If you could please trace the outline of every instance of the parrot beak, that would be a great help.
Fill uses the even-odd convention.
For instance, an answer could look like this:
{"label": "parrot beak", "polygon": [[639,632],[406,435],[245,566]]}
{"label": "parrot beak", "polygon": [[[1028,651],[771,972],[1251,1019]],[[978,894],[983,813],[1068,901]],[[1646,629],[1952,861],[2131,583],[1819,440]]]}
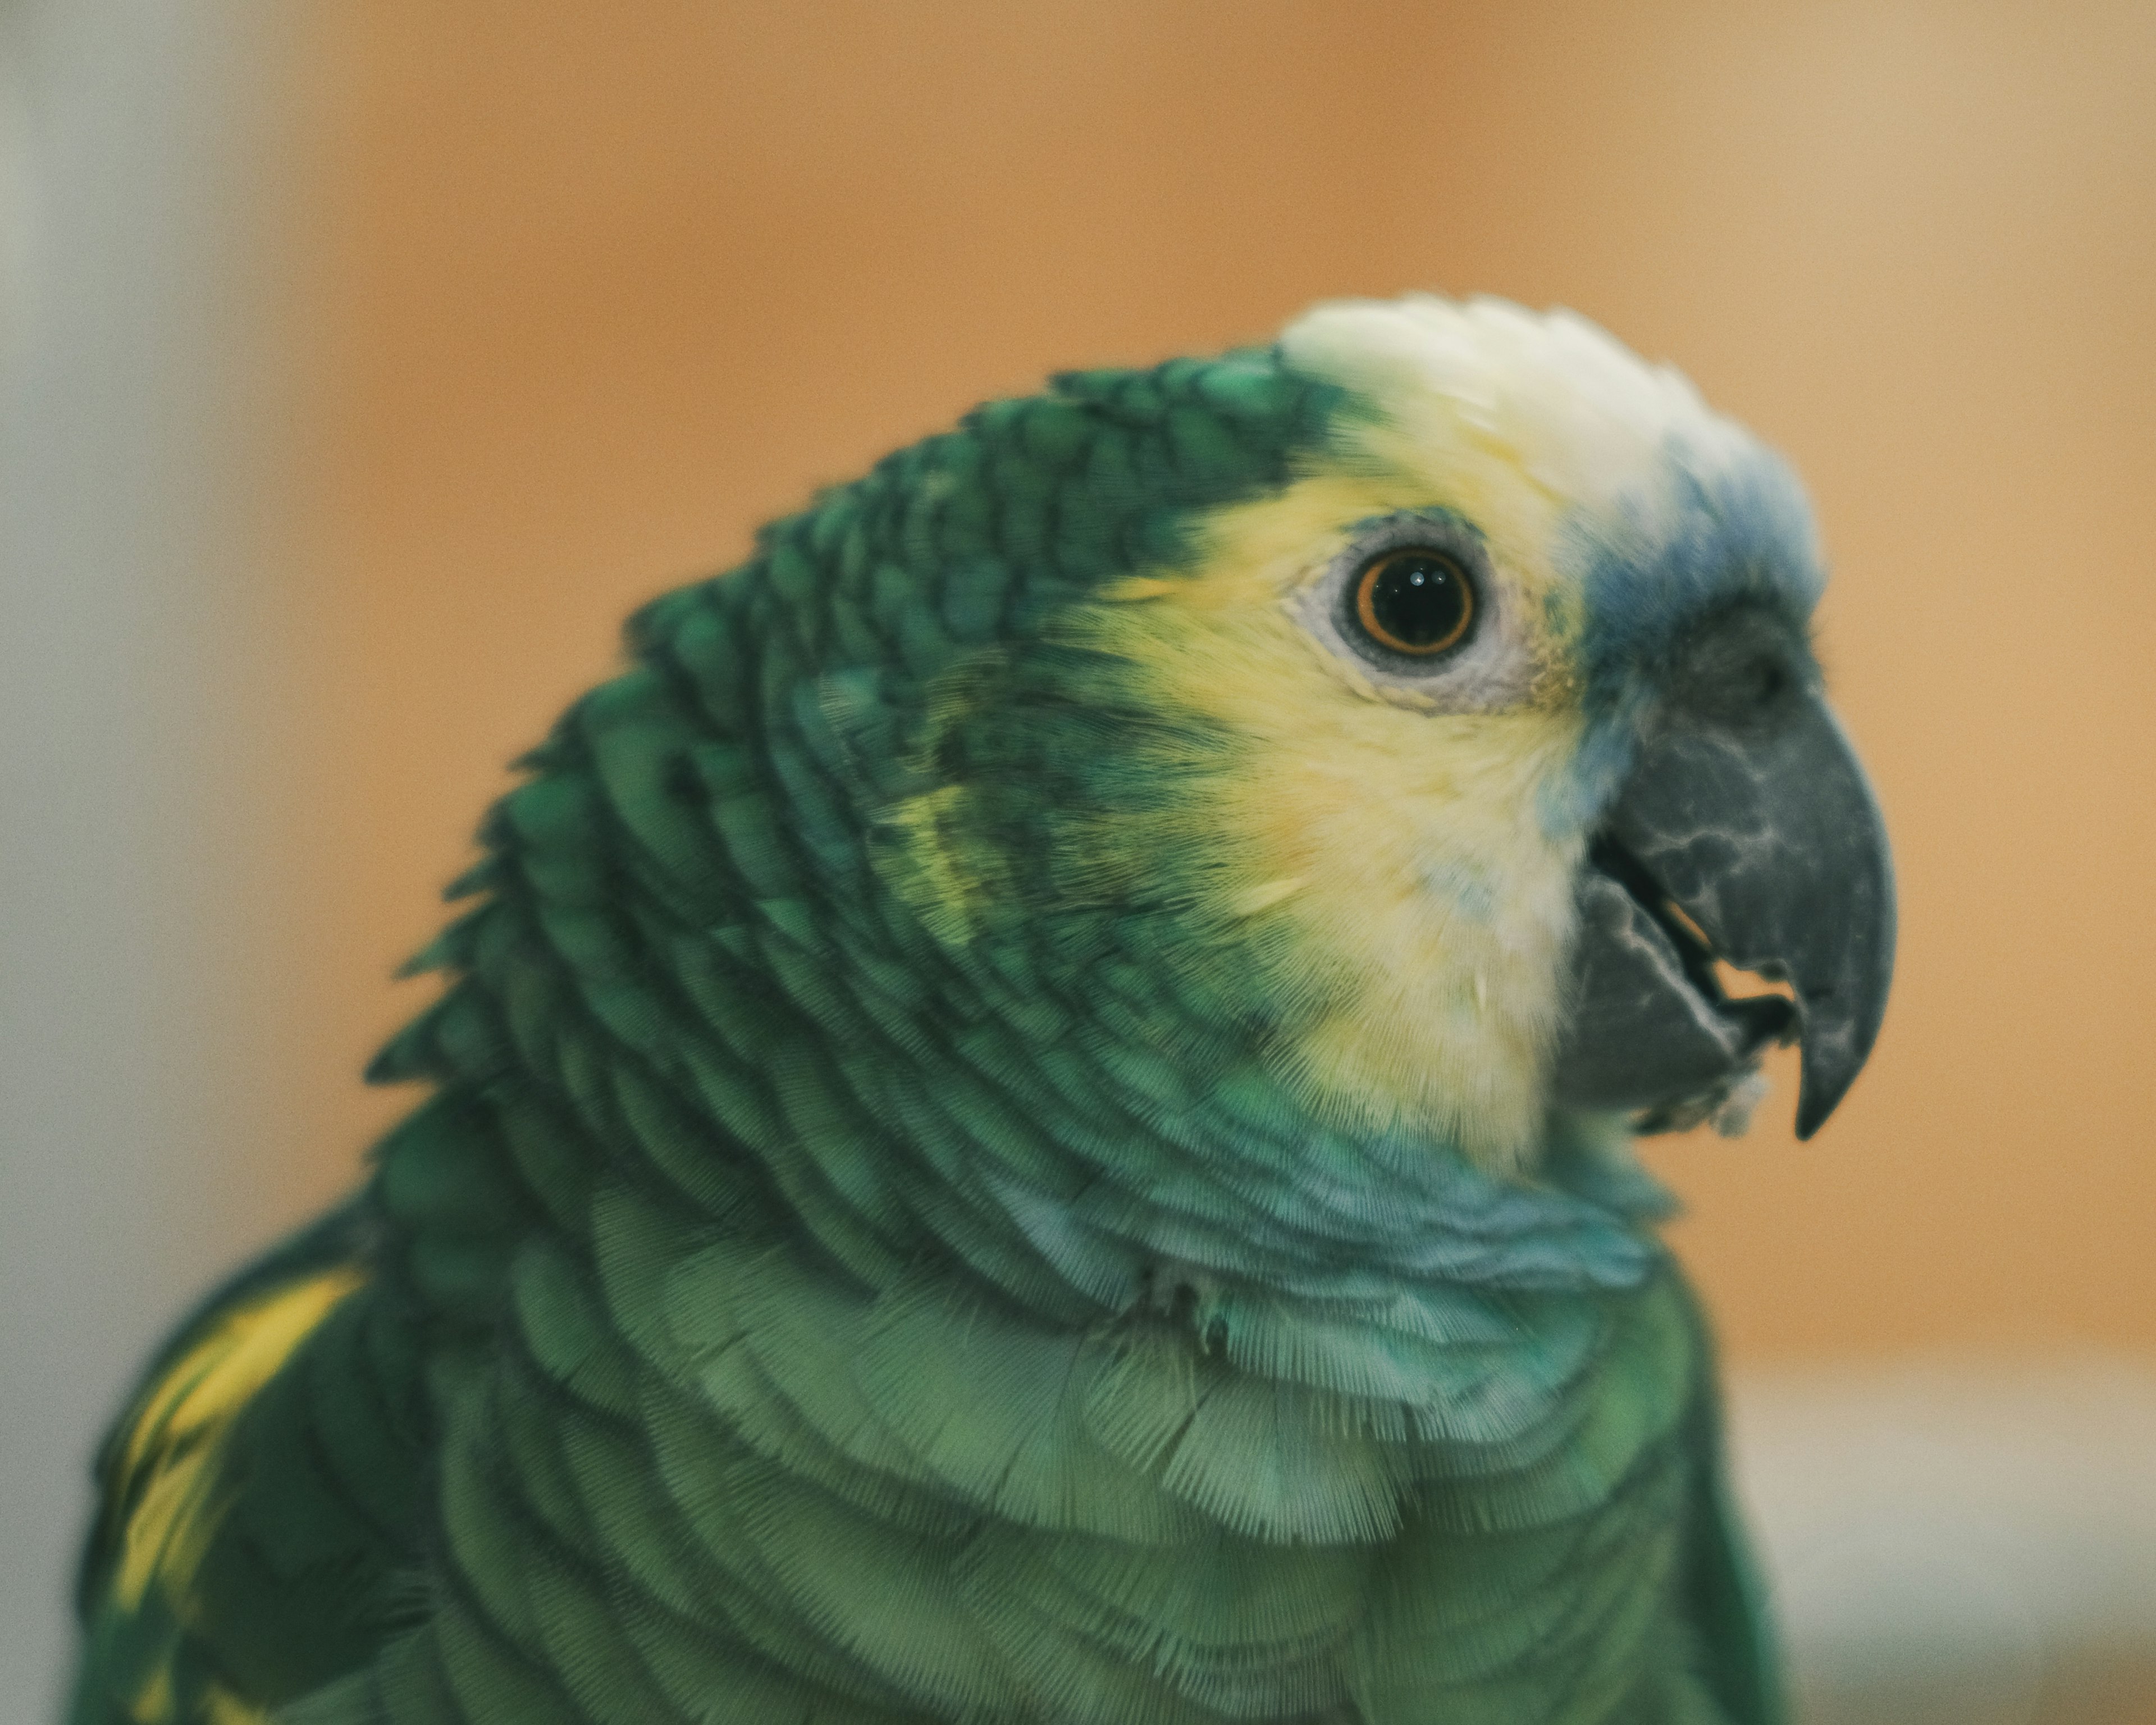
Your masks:
{"label": "parrot beak", "polygon": [[[1892,968],[1896,922],[1891,862],[1882,819],[1859,762],[1816,684],[1808,654],[1764,620],[1740,614],[1689,647],[1671,680],[1675,692],[1650,716],[1640,752],[1580,872],[1570,1016],[1553,1070],[1556,1098],[1563,1106],[1636,1111],[1641,1131],[1681,1128],[1718,1111],[1770,1044],[1799,1041],[1803,1061],[1795,1132],[1808,1139],[1831,1113],[1865,1064],[1883,1017]],[[1716,978],[1717,961],[1789,986],[1794,995],[1728,999]]]}

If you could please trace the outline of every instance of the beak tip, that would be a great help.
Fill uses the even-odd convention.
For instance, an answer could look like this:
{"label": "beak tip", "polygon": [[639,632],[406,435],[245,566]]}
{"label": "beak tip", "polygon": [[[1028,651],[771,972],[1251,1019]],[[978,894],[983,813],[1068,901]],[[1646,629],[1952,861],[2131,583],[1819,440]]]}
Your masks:
{"label": "beak tip", "polygon": [[1807,1071],[1800,1081],[1794,1134],[1799,1142],[1810,1141],[1835,1112],[1858,1075],[1853,1066],[1837,1073],[1823,1075],[1823,1081],[1812,1082],[1812,1074]]}
{"label": "beak tip", "polygon": [[1804,1038],[1794,1135],[1799,1141],[1809,1141],[1838,1109],[1866,1062],[1872,1036],[1864,1036],[1861,1048],[1851,1048],[1830,1040],[1823,1049],[1812,1037]]}

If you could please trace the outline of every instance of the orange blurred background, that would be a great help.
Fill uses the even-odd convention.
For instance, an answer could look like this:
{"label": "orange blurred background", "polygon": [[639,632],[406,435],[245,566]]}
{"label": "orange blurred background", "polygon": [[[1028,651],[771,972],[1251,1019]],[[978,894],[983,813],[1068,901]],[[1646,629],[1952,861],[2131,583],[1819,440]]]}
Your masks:
{"label": "orange blurred background", "polygon": [[1694,380],[1791,456],[1814,490],[1835,567],[1822,635],[1840,705],[1875,776],[1897,845],[1904,920],[1897,992],[1871,1069],[1819,1141],[1791,1142],[1792,1071],[1743,1143],[1697,1137],[1654,1153],[1692,1204],[1678,1232],[1742,1361],[1952,1347],[2156,1346],[2156,1090],[2148,1081],[2156,568],[2156,8],[2118,7],[1242,3],[633,5],[380,0],[324,11],[302,51],[288,343],[298,365],[284,452],[292,504],[265,608],[289,642],[277,806],[256,811],[284,885],[255,922],[280,1050],[247,1167],[265,1228],[333,1194],[403,1097],[362,1091],[357,1067],[425,993],[387,973],[431,933],[480,811],[565,700],[608,668],[619,619],[640,598],[739,557],[756,523],[992,395],[1029,389],[1052,368],[1154,358],[1263,337],[1312,299],[1425,287],[1572,305]]}
{"label": "orange blurred background", "polygon": [[1046,372],[1261,341],[1314,299],[1421,287],[1576,307],[1783,447],[1813,487],[1836,574],[1820,620],[1830,675],[1887,811],[1902,877],[1900,978],[1873,1064],[1820,1138],[1791,1142],[1792,1068],[1744,1142],[1695,1137],[1650,1150],[1692,1209],[1675,1230],[1732,1343],[1738,1485],[1753,1506],[1813,1725],[2122,1725],[2156,1718],[2156,1102],[2143,976],[2156,952],[2156,7],[2147,0],[1399,3],[1399,0],[708,0],[0,1],[0,1725],[42,1721],[71,1643],[64,1578],[89,1508],[85,1461],[124,1383],[195,1288],[345,1189],[406,1096],[363,1089],[359,1069],[429,992],[390,973],[434,932],[480,813],[567,700],[607,671],[632,604],[739,558],[757,523],[992,395],[1032,389]]}

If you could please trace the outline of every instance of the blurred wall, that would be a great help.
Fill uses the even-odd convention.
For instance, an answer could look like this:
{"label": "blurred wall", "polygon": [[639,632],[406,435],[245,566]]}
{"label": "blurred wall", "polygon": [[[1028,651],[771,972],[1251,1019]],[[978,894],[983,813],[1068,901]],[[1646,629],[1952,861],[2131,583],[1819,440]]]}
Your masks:
{"label": "blurred wall", "polygon": [[264,567],[275,291],[264,266],[280,148],[275,95],[288,75],[268,18],[240,0],[32,0],[0,7],[0,1722],[48,1719],[66,1631],[65,1582],[88,1512],[87,1456],[126,1378],[201,1285],[285,1218],[317,1174],[287,1180],[278,1164],[347,1127],[294,1117],[276,1036],[290,997],[257,933],[273,926],[293,872],[276,841],[289,628]]}
{"label": "blurred wall", "polygon": [[311,482],[291,567],[308,605],[305,797],[271,817],[304,863],[313,911],[285,953],[308,1100],[306,1141],[259,1147],[329,1192],[398,1098],[362,1094],[351,1074],[424,988],[382,980],[437,924],[434,899],[508,758],[609,662],[618,619],[638,598],[737,557],[754,523],[988,397],[1069,365],[1152,358],[1262,336],[1313,298],[1425,286],[1572,305],[1692,377],[1792,456],[1816,494],[1837,576],[1822,615],[1825,657],[1894,830],[1905,919],[1897,993],[1872,1068],[1820,1140],[1790,1143],[1791,1074],[1748,1141],[1676,1143],[1656,1154],[1694,1204],[1679,1232],[1743,1359],[1956,1345],[2156,1344],[2156,1091],[2149,1082],[2156,516],[2145,500],[2156,418],[2156,9],[2145,5],[1296,4],[1282,0],[747,6],[377,0],[331,13],[313,55],[325,151],[310,185]]}

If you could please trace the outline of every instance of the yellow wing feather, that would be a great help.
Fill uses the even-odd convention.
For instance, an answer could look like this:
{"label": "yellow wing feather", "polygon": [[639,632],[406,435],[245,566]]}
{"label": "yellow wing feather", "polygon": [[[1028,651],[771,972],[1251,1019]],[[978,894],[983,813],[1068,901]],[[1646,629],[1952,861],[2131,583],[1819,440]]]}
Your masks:
{"label": "yellow wing feather", "polygon": [[[215,1314],[149,1384],[126,1423],[111,1486],[119,1501],[129,1504],[109,1596],[110,1604],[125,1615],[139,1611],[154,1591],[177,1625],[187,1625],[192,1583],[229,1502],[221,1461],[237,1417],[336,1306],[364,1284],[365,1272],[347,1264],[271,1287]],[[170,1661],[157,1661],[126,1697],[127,1712],[141,1725],[165,1725],[179,1716]],[[259,1713],[214,1683],[195,1700],[215,1725],[249,1725]]]}

